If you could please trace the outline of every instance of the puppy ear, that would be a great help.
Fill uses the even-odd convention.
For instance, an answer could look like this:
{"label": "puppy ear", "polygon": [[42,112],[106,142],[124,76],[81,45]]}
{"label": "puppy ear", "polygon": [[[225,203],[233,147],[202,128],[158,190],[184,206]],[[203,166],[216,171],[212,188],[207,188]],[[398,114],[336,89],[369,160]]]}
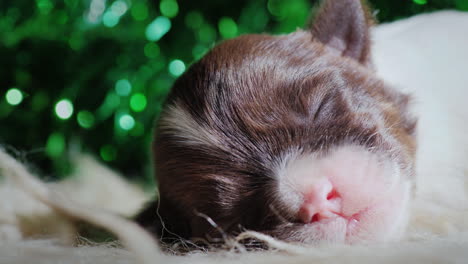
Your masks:
{"label": "puppy ear", "polygon": [[317,12],[311,28],[313,36],[328,47],[340,54],[354,59],[359,62],[365,65],[370,64],[370,45],[369,28],[372,23],[372,20],[366,6],[359,0],[325,0]]}

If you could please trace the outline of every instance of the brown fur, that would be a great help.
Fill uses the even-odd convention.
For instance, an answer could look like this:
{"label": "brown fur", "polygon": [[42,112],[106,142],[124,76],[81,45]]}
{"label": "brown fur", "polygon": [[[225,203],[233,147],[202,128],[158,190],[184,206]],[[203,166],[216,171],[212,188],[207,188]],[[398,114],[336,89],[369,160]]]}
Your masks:
{"label": "brown fur", "polygon": [[[415,120],[407,113],[408,97],[386,86],[370,67],[368,19],[359,1],[353,0],[327,1],[316,18],[312,31],[298,31],[284,36],[247,35],[223,42],[192,66],[175,84],[169,96],[157,127],[153,148],[160,199],[160,219],[156,216],[157,204],[153,204],[137,220],[167,241],[178,237],[187,238],[220,234],[199,213],[209,216],[227,233],[237,233],[241,228],[262,231],[287,240],[294,240],[291,234],[300,229],[301,225],[293,225],[293,230],[284,228],[275,213],[271,212],[270,202],[274,175],[273,169],[291,149],[298,149],[303,153],[317,152],[325,155],[330,148],[351,142],[361,145],[372,151],[397,160],[402,168],[412,174],[415,148],[414,134]],[[185,143],[183,133],[169,124],[166,117],[173,105],[183,108],[197,124],[217,140],[218,144]],[[159,220],[165,223],[165,232]],[[295,218],[287,220],[295,224]]]}

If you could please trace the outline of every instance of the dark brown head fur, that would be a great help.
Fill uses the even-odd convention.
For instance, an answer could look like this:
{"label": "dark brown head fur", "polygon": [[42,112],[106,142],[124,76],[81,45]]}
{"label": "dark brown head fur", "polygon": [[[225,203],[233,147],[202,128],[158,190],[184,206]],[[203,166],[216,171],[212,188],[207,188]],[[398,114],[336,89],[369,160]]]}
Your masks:
{"label": "dark brown head fur", "polygon": [[[329,149],[347,143],[354,143],[397,160],[402,169],[412,174],[415,145],[413,137],[415,122],[407,113],[408,96],[397,93],[377,77],[370,66],[368,20],[358,0],[326,1],[310,31],[299,31],[283,36],[259,35],[247,35],[223,42],[192,66],[174,85],[157,126],[153,148],[155,157],[156,176],[159,187],[160,204],[159,213],[168,230],[163,232],[158,220],[149,221],[142,215],[144,225],[151,226],[158,235],[167,239],[179,236],[187,239],[208,234],[217,236],[217,231],[199,213],[209,216],[226,232],[238,232],[239,227],[271,233],[278,221],[270,210],[272,187],[275,181],[274,170],[291,149],[304,153],[321,153],[325,156]],[[144,213],[156,217],[154,208]]]}

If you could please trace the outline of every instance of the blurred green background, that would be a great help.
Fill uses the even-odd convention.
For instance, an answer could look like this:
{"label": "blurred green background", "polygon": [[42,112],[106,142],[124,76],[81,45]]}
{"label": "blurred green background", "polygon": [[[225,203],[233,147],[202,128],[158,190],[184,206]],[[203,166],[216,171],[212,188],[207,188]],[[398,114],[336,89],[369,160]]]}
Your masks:
{"label": "blurred green background", "polygon": [[[267,32],[276,34],[290,32],[304,25],[311,9],[318,1],[306,0],[250,0],[226,1],[214,0],[164,0],[160,1],[138,0],[0,0],[0,144],[18,158],[29,163],[38,174],[51,179],[63,178],[74,169],[69,160],[70,153],[83,152],[91,153],[96,157],[130,178],[151,182],[150,144],[153,124],[161,109],[161,105],[173,82],[190,64],[198,59],[217,42],[243,34]],[[387,22],[424,12],[445,9],[468,10],[468,0],[370,0],[379,22]]]}

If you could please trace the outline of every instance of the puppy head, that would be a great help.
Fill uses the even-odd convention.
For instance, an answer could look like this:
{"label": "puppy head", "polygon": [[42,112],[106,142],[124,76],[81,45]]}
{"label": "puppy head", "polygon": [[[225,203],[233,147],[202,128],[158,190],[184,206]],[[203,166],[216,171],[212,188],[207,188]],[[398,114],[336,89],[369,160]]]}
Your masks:
{"label": "puppy head", "polygon": [[242,228],[260,231],[284,240],[311,243],[323,241],[354,243],[363,240],[384,240],[395,236],[404,226],[408,200],[414,169],[415,142],[414,138],[415,120],[407,113],[408,97],[395,91],[376,76],[370,63],[369,18],[359,0],[327,0],[323,5],[310,29],[280,36],[260,35],[247,35],[223,42],[192,66],[174,85],[157,126],[154,144],[156,175],[159,186],[161,207],[160,214],[172,233],[186,238],[218,234],[200,213],[209,217],[226,232],[236,233]]}

